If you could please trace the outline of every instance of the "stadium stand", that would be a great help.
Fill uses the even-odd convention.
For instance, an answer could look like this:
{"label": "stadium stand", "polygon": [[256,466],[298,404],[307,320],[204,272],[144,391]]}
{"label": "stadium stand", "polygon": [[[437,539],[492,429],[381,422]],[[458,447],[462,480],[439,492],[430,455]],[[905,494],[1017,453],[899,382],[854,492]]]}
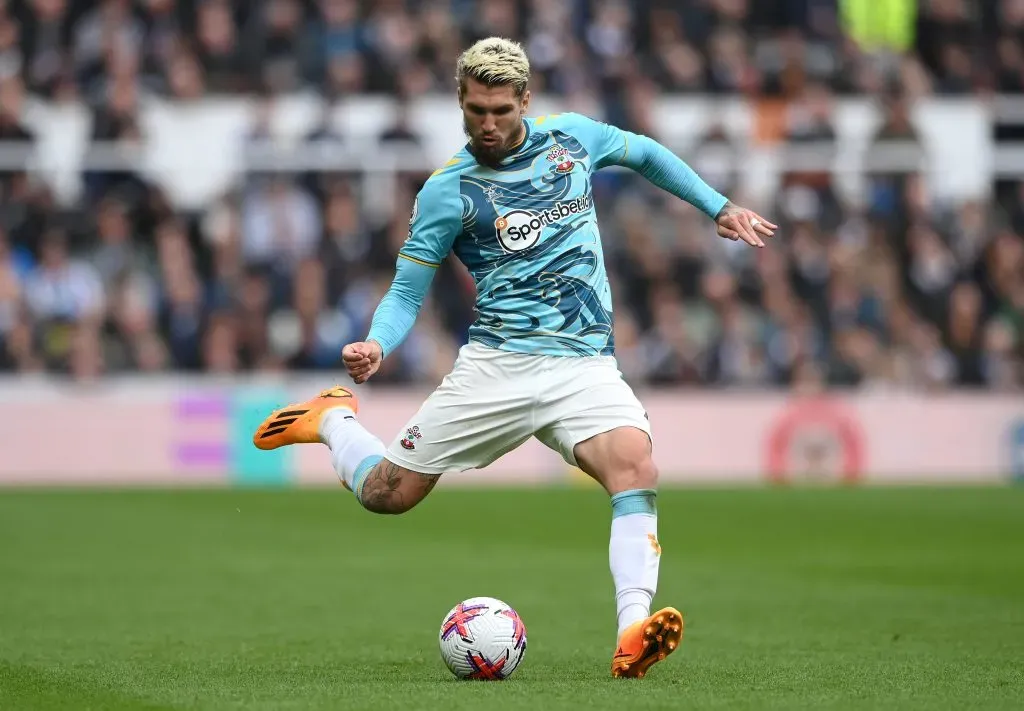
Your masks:
{"label": "stadium stand", "polygon": [[[555,109],[578,110],[667,142],[721,190],[745,197],[782,226],[776,243],[759,255],[715,239],[706,221],[633,176],[610,171],[595,183],[616,300],[617,349],[623,371],[632,382],[710,387],[786,387],[806,381],[860,389],[1021,388],[1024,378],[1024,200],[1019,153],[1000,151],[969,190],[955,188],[970,166],[918,171],[933,142],[917,111],[923,102],[946,108],[946,125],[958,126],[956,110],[993,113],[991,141],[1011,143],[1022,135],[1014,95],[1024,90],[1024,2],[1017,0],[705,0],[564,1],[464,0],[284,0],[6,1],[0,13],[0,371],[64,373],[79,380],[126,372],[319,370],[336,368],[341,344],[364,336],[372,310],[388,285],[415,191],[460,136],[451,70],[461,47],[496,33],[523,41],[534,63],[534,91]],[[473,286],[459,264],[448,262],[410,340],[380,371],[379,382],[434,382],[447,371],[472,317]],[[835,118],[866,104],[878,121],[861,136],[868,167],[851,175],[841,159],[850,132]],[[752,144],[761,156],[794,150],[762,190],[745,153]],[[673,112],[673,103],[705,110],[678,141],[670,133],[693,112]],[[750,119],[742,141],[734,128],[736,106]],[[936,190],[934,172],[954,187]]]}

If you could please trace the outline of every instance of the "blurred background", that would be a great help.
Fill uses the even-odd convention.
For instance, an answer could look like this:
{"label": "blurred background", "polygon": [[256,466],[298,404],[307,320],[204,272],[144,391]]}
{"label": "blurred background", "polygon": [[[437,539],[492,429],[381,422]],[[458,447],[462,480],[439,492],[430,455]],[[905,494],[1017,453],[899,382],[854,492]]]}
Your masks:
{"label": "blurred background", "polygon": [[[1024,680],[1024,0],[0,0],[0,621],[0,708],[378,709],[412,697],[416,708],[481,708],[478,689],[455,688],[435,655],[441,615],[468,595],[495,595],[516,606],[531,631],[530,656],[504,708],[700,708],[902,708],[1022,708]],[[251,434],[270,410],[347,381],[337,361],[342,344],[365,336],[372,312],[390,283],[417,189],[464,144],[453,76],[456,56],[474,40],[496,34],[522,41],[534,66],[532,115],[574,110],[659,139],[718,189],[781,225],[769,248],[757,251],[717,238],[710,220],[625,170],[604,169],[592,181],[613,291],[619,364],[650,415],[659,480],[661,567],[657,605],[679,604],[688,618],[685,649],[637,688],[605,684],[614,623],[607,548],[608,502],[599,487],[534,439],[480,471],[445,476],[429,500],[399,520],[368,514],[338,485],[326,446],[255,450]],[[441,268],[413,333],[370,384],[358,386],[361,424],[390,444],[452,363],[473,317],[473,282],[451,258]]]}
{"label": "blurred background", "polygon": [[[374,308],[389,284],[416,190],[464,142],[452,74],[460,50],[493,33],[522,41],[533,64],[534,115],[571,109],[652,136],[676,151],[716,188],[781,224],[771,249],[756,251],[716,238],[708,219],[626,171],[604,170],[593,182],[613,287],[618,358],[627,379],[639,389],[686,388],[784,393],[798,391],[916,397],[964,393],[997,397],[1013,409],[1024,375],[1024,0],[139,0],[0,0],[0,368],[12,383],[73,381],[100,387],[114,376],[208,374],[269,378],[320,371],[318,383],[335,381],[341,345],[364,337]],[[474,287],[461,265],[445,262],[412,336],[385,364],[373,385],[402,384],[428,390],[448,370],[473,318]],[[998,423],[999,468],[1009,469],[1011,439],[1006,418]]]}

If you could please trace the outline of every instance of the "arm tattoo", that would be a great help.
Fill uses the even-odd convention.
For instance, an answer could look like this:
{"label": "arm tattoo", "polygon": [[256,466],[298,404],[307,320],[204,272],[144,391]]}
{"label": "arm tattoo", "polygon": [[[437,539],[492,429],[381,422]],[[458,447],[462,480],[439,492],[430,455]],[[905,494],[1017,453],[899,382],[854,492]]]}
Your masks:
{"label": "arm tattoo", "polygon": [[733,203],[729,199],[726,203],[715,217],[715,221],[716,221],[728,215],[735,214],[743,211],[743,209]]}
{"label": "arm tattoo", "polygon": [[399,514],[410,509],[433,489],[441,476],[414,474],[418,481],[411,485],[422,490],[418,492],[410,492],[411,500],[407,503],[401,489],[406,470],[384,458],[376,465],[363,482],[360,500],[365,509],[376,513]]}

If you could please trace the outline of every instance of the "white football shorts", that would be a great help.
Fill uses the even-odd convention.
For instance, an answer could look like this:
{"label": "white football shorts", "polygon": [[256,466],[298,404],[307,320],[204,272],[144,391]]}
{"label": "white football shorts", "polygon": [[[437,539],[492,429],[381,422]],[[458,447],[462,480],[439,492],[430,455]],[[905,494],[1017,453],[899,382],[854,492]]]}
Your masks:
{"label": "white football shorts", "polygon": [[534,436],[561,455],[568,464],[576,466],[573,450],[578,443],[621,426],[632,426],[652,436],[646,411],[620,373],[614,356],[570,357],[514,353],[472,343],[462,347],[451,374],[447,375],[388,448],[387,459],[408,469],[425,474],[441,474],[485,467]]}

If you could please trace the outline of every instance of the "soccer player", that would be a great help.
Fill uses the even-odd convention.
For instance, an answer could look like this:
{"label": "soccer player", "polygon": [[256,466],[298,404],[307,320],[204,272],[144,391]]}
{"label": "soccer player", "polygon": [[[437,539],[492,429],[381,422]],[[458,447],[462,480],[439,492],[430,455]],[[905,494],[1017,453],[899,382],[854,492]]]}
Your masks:
{"label": "soccer player", "polygon": [[610,566],[616,592],[618,638],[611,666],[613,676],[639,677],[678,646],[684,625],[680,613],[671,606],[650,614],[659,572],[656,499],[657,473],[652,457],[651,431],[645,410],[620,374],[614,357],[612,303],[591,189],[591,174],[610,164],[628,167],[663,189],[697,207],[716,223],[718,235],[760,248],[776,227],[755,213],[735,205],[704,183],[688,165],[655,141],[572,113],[528,118],[530,66],[520,45],[497,37],[473,44],[458,60],[456,78],[468,144],[428,179],[414,201],[408,238],[400,250],[395,278],[376,310],[366,341],[345,345],[341,357],[356,385],[366,382],[409,333],[439,264],[453,251],[476,281],[478,315],[451,371],[389,447],[359,424],[356,394],[337,386],[302,404],[291,405],[271,414],[254,435],[255,446],[265,450],[298,443],[326,443],[338,476],[368,511],[393,514],[406,512],[427,496],[443,473],[483,468],[533,436],[598,481],[611,496]]}

